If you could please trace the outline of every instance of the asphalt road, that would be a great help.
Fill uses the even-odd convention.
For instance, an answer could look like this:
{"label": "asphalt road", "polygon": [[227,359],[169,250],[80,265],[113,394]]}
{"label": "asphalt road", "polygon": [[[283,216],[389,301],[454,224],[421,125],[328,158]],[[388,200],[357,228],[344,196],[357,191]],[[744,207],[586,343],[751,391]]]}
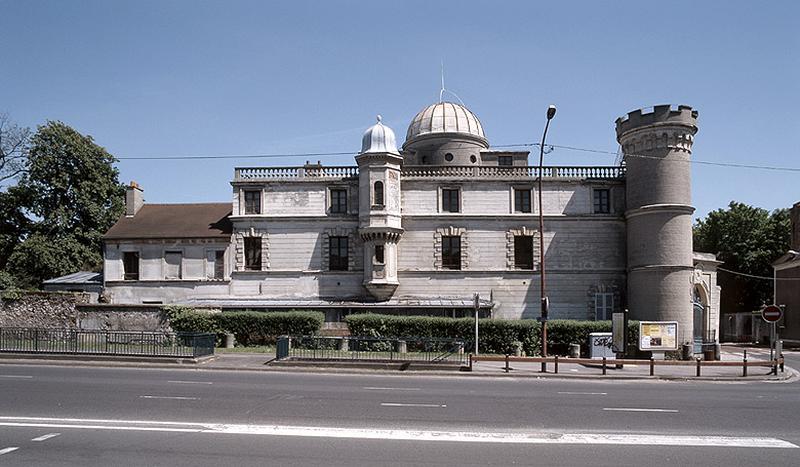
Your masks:
{"label": "asphalt road", "polygon": [[612,465],[798,465],[800,440],[800,395],[798,383],[617,381],[410,376],[330,375],[295,373],[267,373],[0,365],[0,465],[239,465]]}

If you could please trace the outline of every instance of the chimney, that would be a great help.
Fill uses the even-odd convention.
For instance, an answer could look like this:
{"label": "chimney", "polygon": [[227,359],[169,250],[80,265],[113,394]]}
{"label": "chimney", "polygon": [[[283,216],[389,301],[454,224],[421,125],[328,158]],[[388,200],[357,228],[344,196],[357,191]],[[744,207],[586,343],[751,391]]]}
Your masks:
{"label": "chimney", "polygon": [[125,215],[132,218],[144,204],[143,191],[135,181],[131,181],[130,185],[126,189],[126,200],[125,198],[126,210]]}

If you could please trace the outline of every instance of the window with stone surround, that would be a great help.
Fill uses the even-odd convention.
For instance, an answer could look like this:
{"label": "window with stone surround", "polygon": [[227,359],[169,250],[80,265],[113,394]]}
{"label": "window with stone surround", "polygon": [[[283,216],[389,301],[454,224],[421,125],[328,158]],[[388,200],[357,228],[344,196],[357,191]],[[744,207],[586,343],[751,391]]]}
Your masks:
{"label": "window with stone surround", "polygon": [[331,236],[328,238],[329,244],[329,270],[334,271],[347,271],[349,268],[349,240],[347,236]]}
{"label": "window with stone surround", "polygon": [[329,212],[332,214],[347,214],[347,201],[348,193],[346,188],[331,188],[329,191],[330,199]]}
{"label": "window with stone surround", "polygon": [[269,269],[269,240],[267,231],[253,228],[243,231],[237,231],[235,234],[234,254],[235,252],[235,271],[260,271]]}
{"label": "window with stone surround", "polygon": [[206,251],[206,277],[209,279],[225,279],[225,249],[213,249]]}
{"label": "window with stone surround", "polygon": [[596,214],[606,214],[610,213],[610,189],[593,189],[593,212]]}
{"label": "window with stone surround", "polygon": [[460,188],[441,188],[441,212],[447,212],[456,213],[460,212]]}
{"label": "window with stone surround", "polygon": [[443,270],[447,269],[458,270],[467,269],[469,264],[467,232],[465,228],[451,226],[436,229],[434,233],[434,268],[438,270]]}
{"label": "window with stone surround", "polygon": [[375,264],[384,264],[385,260],[384,247],[384,245],[375,245],[375,256],[374,258]]}
{"label": "window with stone surround", "polygon": [[514,196],[514,212],[519,213],[532,213],[531,205],[532,195],[532,190],[529,188],[513,188]]}
{"label": "window with stone surround", "polygon": [[605,293],[595,293],[595,320],[611,320],[614,308],[614,293],[603,292]]}
{"label": "window with stone surround", "polygon": [[123,280],[139,280],[139,253],[132,251],[123,252],[123,275],[122,273]]}
{"label": "window with stone surround", "polygon": [[243,194],[244,196],[244,215],[254,215],[261,214],[261,210],[262,190],[244,190]]}
{"label": "window with stone surround", "polygon": [[534,261],[533,254],[533,237],[528,235],[519,235],[514,237],[514,264],[516,269],[533,270]]}
{"label": "window with stone surround", "polygon": [[509,229],[506,233],[506,248],[507,268],[510,270],[539,270],[539,240],[538,231],[529,228],[524,225],[516,229]]}

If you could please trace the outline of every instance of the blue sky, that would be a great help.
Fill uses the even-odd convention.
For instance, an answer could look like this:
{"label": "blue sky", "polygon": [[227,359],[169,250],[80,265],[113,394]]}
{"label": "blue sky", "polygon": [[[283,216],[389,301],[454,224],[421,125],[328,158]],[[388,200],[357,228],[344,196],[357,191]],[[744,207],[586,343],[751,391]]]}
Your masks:
{"label": "blue sky", "polygon": [[[539,2],[408,1],[404,2],[208,1],[0,1],[0,109],[21,125],[34,127],[49,119],[62,121],[89,135],[119,158],[120,180],[140,182],[148,202],[197,202],[230,200],[230,181],[235,166],[300,165],[310,158],[328,165],[355,165],[351,156],[254,159],[140,161],[125,157],[304,153],[358,151],[362,132],[380,112],[401,140],[414,113],[438,99],[441,61],[445,64],[446,83],[481,120],[492,145],[536,142],[540,137],[548,103],[559,106],[547,140],[553,144],[617,151],[613,120],[633,109],[665,103],[691,105],[701,112],[693,157],[701,161],[800,168],[800,2],[689,1]],[[736,200],[773,210],[800,201],[800,172],[745,169],[693,164],[692,174],[697,217]],[[547,156],[548,165],[612,165],[615,157],[557,149]]]}

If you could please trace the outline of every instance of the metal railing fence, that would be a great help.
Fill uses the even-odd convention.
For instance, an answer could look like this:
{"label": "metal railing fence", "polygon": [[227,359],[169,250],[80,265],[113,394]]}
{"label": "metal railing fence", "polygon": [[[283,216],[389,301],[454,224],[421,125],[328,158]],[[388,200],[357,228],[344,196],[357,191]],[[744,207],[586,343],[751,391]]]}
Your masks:
{"label": "metal railing fence", "polygon": [[0,352],[58,354],[81,354],[127,356],[176,357],[200,357],[214,354],[216,335],[209,333],[173,333],[134,331],[110,331],[46,328],[0,327]]}
{"label": "metal railing fence", "polygon": [[334,337],[312,336],[292,337],[282,336],[278,341],[276,359],[290,358],[310,360],[396,362],[413,362],[458,364],[462,365],[467,363],[467,356],[464,351],[465,347],[464,341],[459,339],[433,338],[390,338],[368,337]]}

